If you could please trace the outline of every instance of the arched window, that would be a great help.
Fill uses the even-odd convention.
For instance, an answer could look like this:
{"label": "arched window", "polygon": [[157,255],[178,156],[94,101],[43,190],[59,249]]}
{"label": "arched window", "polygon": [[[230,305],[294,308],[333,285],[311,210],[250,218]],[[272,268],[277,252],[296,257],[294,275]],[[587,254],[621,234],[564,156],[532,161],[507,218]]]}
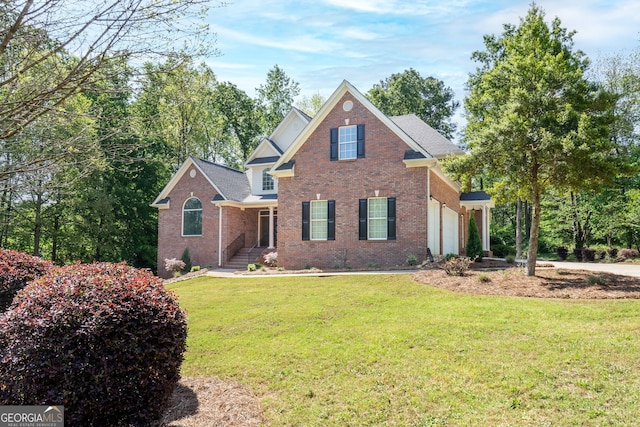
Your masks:
{"label": "arched window", "polygon": [[195,236],[202,235],[202,205],[199,199],[195,198],[190,198],[185,203],[183,207],[183,236]]}
{"label": "arched window", "polygon": [[270,190],[274,190],[274,181],[273,176],[268,173],[270,169],[269,170],[268,168],[263,170],[262,175],[262,190],[265,191]]}

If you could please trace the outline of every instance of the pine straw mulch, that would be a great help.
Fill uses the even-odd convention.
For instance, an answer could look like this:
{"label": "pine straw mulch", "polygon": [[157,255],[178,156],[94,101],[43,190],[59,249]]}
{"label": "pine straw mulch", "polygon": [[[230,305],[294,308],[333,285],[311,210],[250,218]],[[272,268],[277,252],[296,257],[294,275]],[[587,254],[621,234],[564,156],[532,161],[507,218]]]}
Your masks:
{"label": "pine straw mulch", "polygon": [[168,427],[259,427],[263,424],[262,411],[258,399],[247,389],[240,384],[228,383],[217,378],[195,377],[186,377],[181,380],[174,391],[169,407],[165,414],[162,425]]}
{"label": "pine straw mulch", "polygon": [[602,272],[562,269],[543,264],[538,264],[535,277],[526,276],[523,267],[496,260],[486,260],[480,263],[475,263],[464,277],[449,276],[441,269],[441,265],[435,265],[430,269],[415,273],[413,277],[417,282],[457,292],[481,295],[490,295],[545,298],[592,299],[607,299],[640,298],[640,278],[625,276]]}

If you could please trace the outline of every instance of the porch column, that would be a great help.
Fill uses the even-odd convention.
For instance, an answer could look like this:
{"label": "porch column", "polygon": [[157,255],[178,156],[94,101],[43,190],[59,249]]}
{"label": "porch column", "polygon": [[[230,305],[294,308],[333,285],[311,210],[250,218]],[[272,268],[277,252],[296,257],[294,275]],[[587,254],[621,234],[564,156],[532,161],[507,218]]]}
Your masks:
{"label": "porch column", "polygon": [[274,246],[274,209],[271,205],[271,207],[269,207],[269,244],[268,248],[273,250]]}
{"label": "porch column", "polygon": [[483,204],[482,211],[482,245],[484,251],[489,251],[490,247],[489,236],[489,223],[488,219],[487,206]]}

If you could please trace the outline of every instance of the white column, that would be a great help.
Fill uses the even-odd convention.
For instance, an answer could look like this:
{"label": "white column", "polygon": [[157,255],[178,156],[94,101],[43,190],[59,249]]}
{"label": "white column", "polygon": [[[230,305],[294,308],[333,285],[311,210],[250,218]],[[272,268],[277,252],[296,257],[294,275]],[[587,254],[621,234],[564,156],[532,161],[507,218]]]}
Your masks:
{"label": "white column", "polygon": [[220,268],[223,266],[222,253],[222,206],[219,206],[219,229],[218,234],[219,238],[218,247],[218,252],[219,256],[218,265]]}
{"label": "white column", "polygon": [[269,207],[269,249],[275,248],[274,247],[274,209],[273,207]]}
{"label": "white column", "polygon": [[483,249],[484,251],[488,251],[490,247],[489,243],[488,232],[488,221],[487,208],[485,204],[482,209],[482,243]]}

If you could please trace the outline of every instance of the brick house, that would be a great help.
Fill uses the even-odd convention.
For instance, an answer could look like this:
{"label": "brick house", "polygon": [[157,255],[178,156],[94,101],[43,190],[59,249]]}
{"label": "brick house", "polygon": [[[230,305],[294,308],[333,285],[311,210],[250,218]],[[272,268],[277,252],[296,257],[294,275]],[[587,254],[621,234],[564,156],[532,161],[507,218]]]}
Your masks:
{"label": "brick house", "polygon": [[445,156],[464,154],[455,145],[414,115],[387,117],[348,82],[344,80],[313,119],[294,107],[269,138],[263,140],[245,163],[246,171],[242,172],[192,157],[185,162],[151,205],[159,209],[158,260],[159,275],[167,276],[163,259],[179,257],[188,246],[194,265],[227,266],[238,252],[247,253],[247,248],[271,248],[278,251],[278,264],[292,270],[313,266],[320,268],[405,265],[410,253],[420,261],[427,258],[429,249],[432,254],[462,253],[466,242],[465,234],[470,215],[475,216],[485,251],[489,252],[489,230],[491,201],[485,192],[461,193],[459,185],[444,173],[439,163]]}

